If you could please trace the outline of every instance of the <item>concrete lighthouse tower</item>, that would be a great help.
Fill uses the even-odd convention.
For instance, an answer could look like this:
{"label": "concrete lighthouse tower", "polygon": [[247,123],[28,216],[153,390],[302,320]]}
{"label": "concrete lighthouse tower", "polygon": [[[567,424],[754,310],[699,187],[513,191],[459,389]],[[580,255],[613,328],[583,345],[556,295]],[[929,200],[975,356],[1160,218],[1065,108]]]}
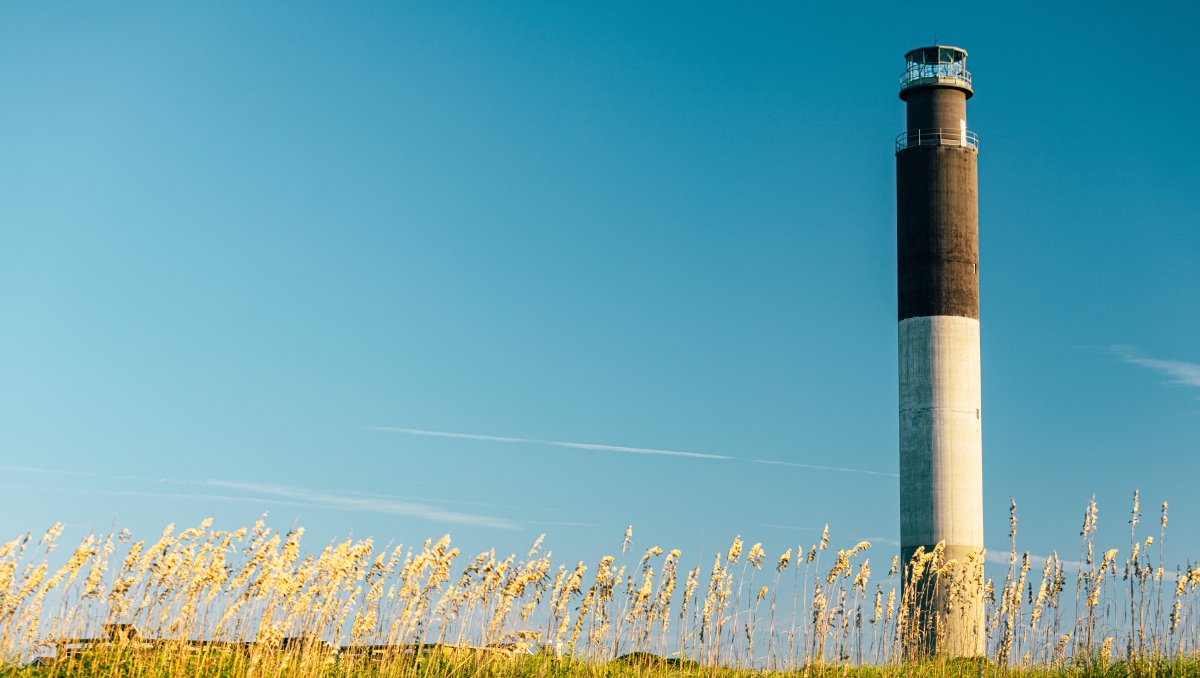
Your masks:
{"label": "concrete lighthouse tower", "polygon": [[[908,51],[899,96],[907,105],[907,129],[896,140],[899,352],[900,500],[902,558],[907,562],[919,546],[927,551],[944,542],[945,559],[957,562],[959,579],[974,579],[969,569],[981,565],[983,542],[977,168],[978,138],[966,126],[966,102],[973,94],[965,49],[937,45]],[[984,655],[982,597],[943,581],[922,591],[922,643],[926,650],[957,656]]]}

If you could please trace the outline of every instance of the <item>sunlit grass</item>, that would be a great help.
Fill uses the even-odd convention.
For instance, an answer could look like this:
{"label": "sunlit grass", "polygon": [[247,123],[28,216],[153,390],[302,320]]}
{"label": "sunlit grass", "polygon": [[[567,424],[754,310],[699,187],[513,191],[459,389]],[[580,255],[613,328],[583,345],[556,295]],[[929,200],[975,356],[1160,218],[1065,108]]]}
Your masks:
{"label": "sunlit grass", "polygon": [[[1003,580],[985,578],[982,551],[958,561],[946,559],[940,546],[905,563],[886,553],[872,566],[873,545],[862,541],[845,550],[831,549],[828,529],[816,543],[792,545],[773,558],[762,545],[735,538],[729,547],[688,568],[682,552],[657,547],[631,552],[632,530],[627,532],[620,551],[593,563],[555,563],[539,538],[524,555],[486,551],[464,559],[447,536],[412,547],[378,546],[370,538],[335,541],[314,552],[302,547],[303,529],[277,533],[262,519],[237,531],[214,529],[210,519],[183,531],[169,525],[155,540],[138,539],[127,531],[86,535],[70,553],[58,552],[62,525],[0,545],[0,667],[13,675],[544,676],[731,676],[776,674],[890,676],[913,675],[1195,675],[1200,668],[1200,623],[1197,619],[1200,567],[1166,569],[1163,546],[1167,533],[1166,503],[1146,534],[1136,494],[1127,549],[1100,549],[1095,543],[1099,512],[1092,501],[1085,511],[1077,565],[1053,555],[1037,559],[1016,549],[1017,513],[1012,511],[1012,548]],[[943,623],[965,609],[982,611],[985,658],[951,661]]]}

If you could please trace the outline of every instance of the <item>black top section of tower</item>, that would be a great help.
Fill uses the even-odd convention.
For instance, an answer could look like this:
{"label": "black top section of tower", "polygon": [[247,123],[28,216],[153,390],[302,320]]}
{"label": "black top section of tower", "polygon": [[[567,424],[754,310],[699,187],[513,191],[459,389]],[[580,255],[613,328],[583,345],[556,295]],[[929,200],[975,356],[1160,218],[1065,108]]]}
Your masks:
{"label": "black top section of tower", "polygon": [[[970,76],[964,65],[949,76],[944,72],[920,79],[909,77],[914,72],[911,61],[901,84],[907,108],[907,130],[897,142],[897,207],[898,319],[942,315],[979,319],[978,246],[977,142],[966,129],[966,101],[970,92]],[[915,76],[928,76],[928,71],[916,71]]]}

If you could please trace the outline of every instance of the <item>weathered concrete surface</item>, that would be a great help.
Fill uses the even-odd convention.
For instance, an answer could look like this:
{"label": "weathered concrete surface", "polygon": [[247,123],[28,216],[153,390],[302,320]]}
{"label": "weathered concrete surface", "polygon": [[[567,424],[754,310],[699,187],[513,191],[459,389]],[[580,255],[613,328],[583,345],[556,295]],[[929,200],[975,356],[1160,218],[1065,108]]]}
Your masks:
{"label": "weathered concrete surface", "polygon": [[980,321],[959,316],[928,316],[904,319],[899,325],[900,445],[900,503],[902,546],[933,545],[943,540],[948,546],[983,547],[980,349]]}
{"label": "weathered concrete surface", "polygon": [[925,316],[904,319],[899,324],[901,552],[906,563],[919,546],[929,552],[942,542],[946,559],[957,561],[946,579],[922,585],[920,616],[926,620],[916,642],[924,652],[960,656],[985,655],[984,614],[981,584],[973,569],[964,567],[970,553],[982,558],[983,537],[981,401],[979,320],[958,316]]}

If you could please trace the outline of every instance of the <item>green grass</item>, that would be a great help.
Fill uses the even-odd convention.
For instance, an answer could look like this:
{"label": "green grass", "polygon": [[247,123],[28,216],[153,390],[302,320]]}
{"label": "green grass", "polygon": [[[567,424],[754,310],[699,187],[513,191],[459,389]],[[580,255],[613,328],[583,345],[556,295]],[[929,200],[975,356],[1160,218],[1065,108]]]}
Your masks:
{"label": "green grass", "polygon": [[8,668],[0,671],[3,678],[69,678],[77,676],[187,676],[219,678],[250,675],[287,677],[294,676],[396,678],[742,678],[935,678],[1001,676],[1016,678],[1039,678],[1056,676],[1117,678],[1130,676],[1164,678],[1200,676],[1200,660],[1161,660],[1132,664],[1116,662],[1103,666],[1066,666],[1058,668],[1010,668],[1005,671],[984,660],[942,660],[903,665],[853,667],[847,666],[816,666],[788,672],[763,671],[701,666],[689,661],[665,660],[649,654],[602,663],[534,656],[502,659],[479,655],[460,657],[432,655],[415,658],[394,658],[383,664],[342,662],[323,666],[292,667],[276,665],[251,668],[242,663],[201,657],[178,658],[142,656],[119,661],[82,658],[43,667]]}

